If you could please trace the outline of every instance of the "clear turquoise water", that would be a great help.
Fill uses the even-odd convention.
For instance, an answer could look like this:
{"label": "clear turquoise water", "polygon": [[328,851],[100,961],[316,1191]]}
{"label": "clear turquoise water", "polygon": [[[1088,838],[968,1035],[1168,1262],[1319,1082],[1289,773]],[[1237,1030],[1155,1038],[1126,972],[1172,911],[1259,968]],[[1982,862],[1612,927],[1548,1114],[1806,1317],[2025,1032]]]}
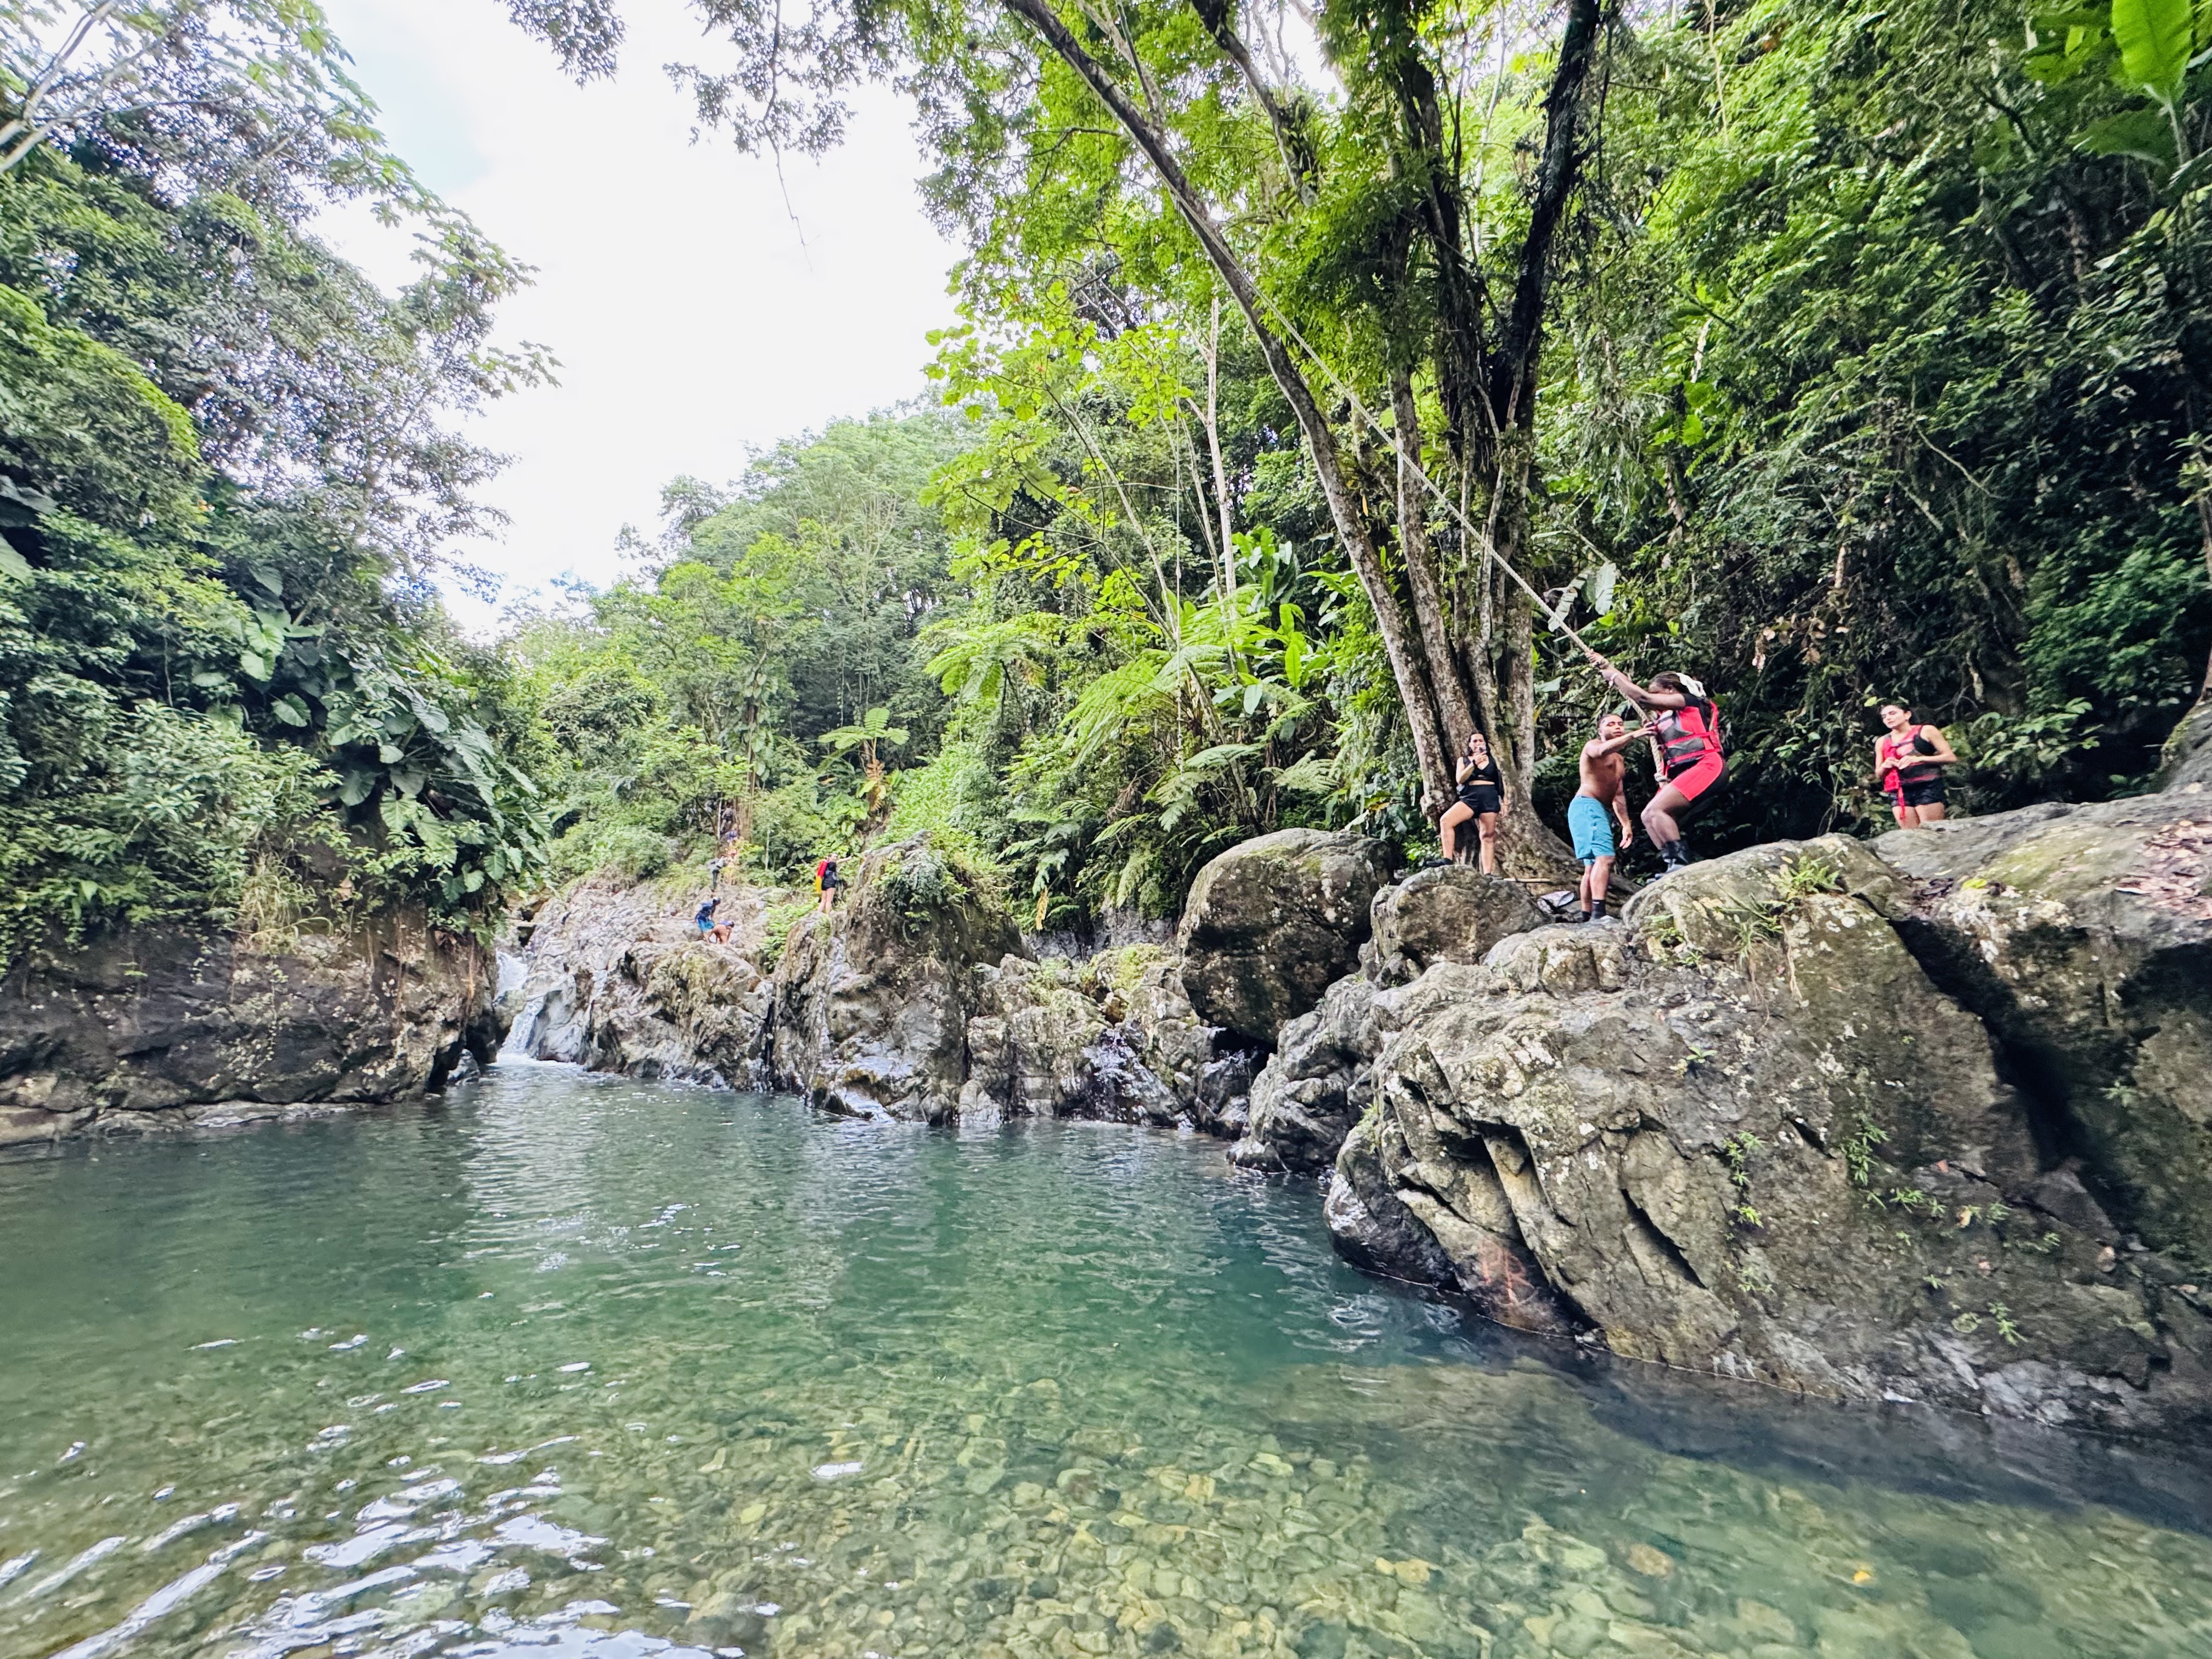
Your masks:
{"label": "clear turquoise water", "polygon": [[909,1656],[1131,1654],[1360,1656],[1919,1656],[1923,1659],[2212,1655],[2212,1562],[2196,1479],[2170,1460],[1945,1422],[1926,1428],[1580,1364],[1360,1277],[1329,1253],[1313,1190],[1231,1176],[1215,1143],[1115,1127],[1049,1125],[963,1134],[826,1121],[794,1103],[507,1067],[436,1107],[209,1139],[117,1144],[0,1165],[0,1656],[382,1654]]}

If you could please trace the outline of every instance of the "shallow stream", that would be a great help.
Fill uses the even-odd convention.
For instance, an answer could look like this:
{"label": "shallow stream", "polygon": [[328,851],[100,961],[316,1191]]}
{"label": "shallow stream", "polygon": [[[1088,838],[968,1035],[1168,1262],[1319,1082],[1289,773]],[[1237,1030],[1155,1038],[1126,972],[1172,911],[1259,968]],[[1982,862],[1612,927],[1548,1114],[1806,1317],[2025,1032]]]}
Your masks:
{"label": "shallow stream", "polygon": [[0,1658],[145,1655],[808,1656],[1244,1655],[1482,1656],[2014,1659],[2212,1655],[2212,1482],[2172,1457],[1952,1419],[1850,1413],[1600,1363],[1499,1333],[1356,1273],[1331,1255],[1314,1189],[1231,1176],[1218,1143],[1124,1128],[1048,1124],[962,1134],[833,1121],[775,1101],[508,1065],[431,1107],[211,1139],[77,1147],[0,1165]]}

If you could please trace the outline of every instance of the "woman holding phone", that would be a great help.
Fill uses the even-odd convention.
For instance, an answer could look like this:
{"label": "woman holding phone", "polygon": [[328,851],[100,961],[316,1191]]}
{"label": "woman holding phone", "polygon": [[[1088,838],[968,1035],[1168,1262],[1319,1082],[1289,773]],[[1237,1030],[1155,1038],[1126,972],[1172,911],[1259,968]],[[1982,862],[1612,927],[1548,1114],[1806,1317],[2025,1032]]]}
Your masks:
{"label": "woman holding phone", "polygon": [[1458,798],[1442,817],[1439,826],[1443,857],[1449,861],[1458,861],[1459,831],[1471,821],[1475,824],[1480,840],[1480,867],[1484,873],[1496,873],[1496,836],[1505,799],[1502,774],[1490,753],[1485,735],[1480,730],[1471,733],[1455,766]]}

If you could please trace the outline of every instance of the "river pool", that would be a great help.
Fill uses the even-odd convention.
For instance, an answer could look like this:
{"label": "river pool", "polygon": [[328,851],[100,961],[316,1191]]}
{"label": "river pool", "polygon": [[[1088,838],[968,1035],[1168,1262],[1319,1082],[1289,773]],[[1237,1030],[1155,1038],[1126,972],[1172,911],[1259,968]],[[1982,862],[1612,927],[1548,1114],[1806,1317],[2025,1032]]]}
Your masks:
{"label": "river pool", "polygon": [[1329,1251],[1316,1189],[1231,1175],[1218,1142],[1104,1126],[1039,1124],[961,1133],[827,1120],[793,1103],[507,1065],[430,1106],[205,1139],[110,1144],[0,1162],[0,1656],[343,1654],[920,1659],[924,1655],[1571,1656],[2015,1659],[2212,1655],[2212,1482],[2178,1458],[1971,1421],[1838,1410],[1609,1364],[1499,1332],[1352,1272]]}

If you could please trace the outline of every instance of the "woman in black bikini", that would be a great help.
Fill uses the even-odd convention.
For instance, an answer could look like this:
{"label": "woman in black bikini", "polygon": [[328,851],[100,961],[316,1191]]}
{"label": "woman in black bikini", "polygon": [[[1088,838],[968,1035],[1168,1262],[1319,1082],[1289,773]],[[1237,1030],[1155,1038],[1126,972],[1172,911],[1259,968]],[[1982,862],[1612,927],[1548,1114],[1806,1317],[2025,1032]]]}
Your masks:
{"label": "woman in black bikini", "polygon": [[1907,829],[1942,821],[1947,812],[1944,767],[1956,763],[1958,757],[1940,728],[1916,721],[1911,710],[1899,703],[1884,704],[1879,713],[1887,732],[1875,744],[1877,781],[1891,797],[1893,813],[1899,827]]}
{"label": "woman in black bikini", "polygon": [[1471,820],[1475,823],[1480,838],[1480,868],[1486,873],[1496,873],[1495,844],[1499,817],[1505,805],[1502,774],[1488,751],[1486,737],[1479,731],[1470,736],[1456,766],[1457,800],[1443,815],[1439,825],[1443,856],[1449,861],[1457,861],[1458,830]]}

